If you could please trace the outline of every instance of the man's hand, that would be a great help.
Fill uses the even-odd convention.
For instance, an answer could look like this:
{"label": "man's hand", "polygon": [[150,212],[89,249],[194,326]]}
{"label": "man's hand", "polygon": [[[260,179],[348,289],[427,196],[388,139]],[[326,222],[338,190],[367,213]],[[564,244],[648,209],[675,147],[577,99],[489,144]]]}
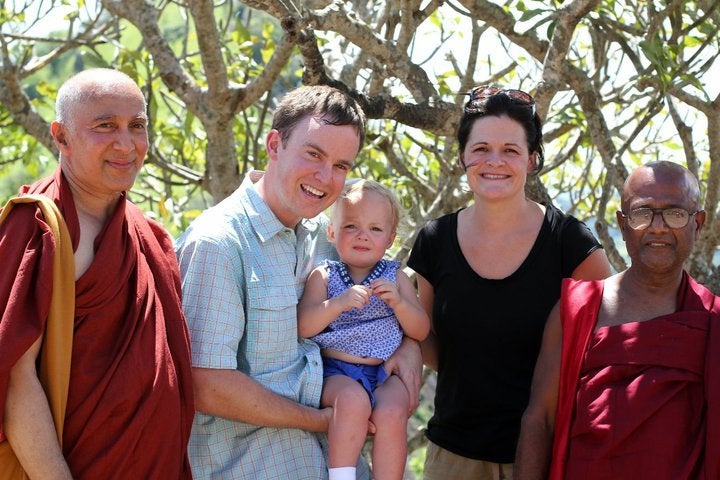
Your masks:
{"label": "man's hand", "polygon": [[388,375],[394,374],[398,376],[404,385],[408,392],[409,398],[409,416],[416,409],[419,403],[419,393],[421,386],[422,362],[422,358],[418,342],[405,336],[400,346],[392,356],[385,362],[384,367]]}

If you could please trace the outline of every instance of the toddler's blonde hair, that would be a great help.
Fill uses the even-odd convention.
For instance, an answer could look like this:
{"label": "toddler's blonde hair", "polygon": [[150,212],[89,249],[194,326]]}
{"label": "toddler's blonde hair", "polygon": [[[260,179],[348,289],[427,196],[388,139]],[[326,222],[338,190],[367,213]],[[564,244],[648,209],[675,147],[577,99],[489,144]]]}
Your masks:
{"label": "toddler's blonde hair", "polygon": [[387,200],[391,209],[392,221],[392,230],[396,232],[400,217],[400,204],[392,191],[383,185],[373,180],[361,179],[350,179],[347,183],[333,206],[331,221],[335,222],[337,213],[341,207],[341,201],[345,199],[351,199],[355,197],[360,193],[365,192],[372,192],[378,194]]}

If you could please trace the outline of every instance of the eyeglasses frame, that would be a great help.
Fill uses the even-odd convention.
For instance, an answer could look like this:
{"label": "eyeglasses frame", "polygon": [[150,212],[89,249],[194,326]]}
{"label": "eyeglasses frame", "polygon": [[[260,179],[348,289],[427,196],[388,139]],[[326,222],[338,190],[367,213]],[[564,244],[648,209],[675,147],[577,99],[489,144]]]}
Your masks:
{"label": "eyeglasses frame", "polygon": [[[620,211],[618,212],[622,217],[628,221],[628,226],[633,230],[639,231],[648,229],[654,221],[655,215],[659,212],[665,226],[671,229],[680,229],[684,228],[689,224],[692,217],[704,211],[701,209],[691,213],[691,212],[684,208],[678,207],[654,208],[644,207],[640,207],[632,210],[627,213]],[[687,222],[685,225],[678,227],[674,227],[670,226],[662,213],[668,210],[682,210],[688,213]],[[630,214],[639,210],[649,210],[652,214],[650,221],[646,227],[642,228],[636,228],[630,225]]]}

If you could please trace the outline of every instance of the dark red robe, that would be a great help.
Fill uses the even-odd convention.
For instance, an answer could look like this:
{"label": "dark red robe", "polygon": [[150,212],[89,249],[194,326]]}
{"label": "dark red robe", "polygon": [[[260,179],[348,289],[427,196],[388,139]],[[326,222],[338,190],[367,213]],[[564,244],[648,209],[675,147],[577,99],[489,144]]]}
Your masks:
{"label": "dark red robe", "polygon": [[[613,365],[608,359],[600,360],[609,365],[606,371],[596,370],[595,379],[608,380],[615,369],[625,369],[622,375],[636,376],[633,384],[611,405],[597,403],[605,412],[576,412],[576,400],[596,387],[581,385],[581,372],[585,369],[586,355],[590,341],[598,342],[600,336],[593,334],[602,297],[603,282],[564,280],[561,300],[561,314],[563,327],[561,372],[550,478],[556,480],[565,478],[572,434],[585,435],[583,449],[592,444],[592,428],[573,424],[576,418],[599,420],[597,428],[611,428],[611,435],[598,436],[598,446],[602,448],[622,445],[622,452],[596,451],[596,457],[590,463],[612,457],[616,471],[630,473],[642,455],[633,455],[632,440],[639,433],[643,443],[638,449],[645,449],[654,437],[658,455],[643,453],[647,462],[640,476],[644,478],[720,479],[720,299],[684,273],[678,296],[677,313],[649,321],[672,323],[643,326],[643,331],[650,335],[643,338],[628,338],[624,349],[631,353],[637,341],[649,347],[645,360],[652,365],[664,365],[663,352],[653,351],[664,341],[649,331],[676,327],[682,336],[691,331],[688,342],[696,344],[700,352],[687,352],[684,358],[666,358],[671,363],[679,362],[681,368],[672,370],[668,376],[632,365],[633,359],[625,365]],[[699,412],[682,412],[686,417],[684,421],[678,416],[668,418],[664,408],[671,409],[694,401],[702,405]],[[698,437],[672,443],[659,443],[673,436],[671,430],[678,427],[695,431]],[[636,401],[648,405],[646,409],[627,411],[621,405]],[[663,421],[667,428],[648,440],[646,428],[662,430]],[[612,352],[598,343],[597,355],[606,355]],[[667,477],[670,463],[680,477]],[[665,464],[659,476],[653,474],[652,469]],[[592,395],[599,396],[604,393],[600,387]],[[652,416],[656,424],[643,422]],[[622,469],[621,461],[627,461],[628,468]],[[611,478],[625,478],[616,472]],[[680,395],[696,396],[680,399]],[[677,457],[670,460],[667,455]]]}
{"label": "dark red robe", "polygon": [[[95,240],[95,257],[89,268],[76,282],[75,315],[70,382],[63,437],[63,452],[74,477],[78,479],[168,479],[191,478],[187,447],[194,412],[188,332],[181,309],[181,294],[178,268],[171,239],[160,225],[148,219],[123,196],[115,211]],[[15,207],[0,228],[0,305],[3,309],[0,321],[0,427],[4,413],[9,371],[43,331],[48,312],[52,283],[51,270],[54,241],[38,207],[33,204],[22,204]],[[79,241],[79,221],[69,186],[59,167],[54,175],[21,189],[21,193],[42,193],[55,201],[63,215],[76,249]],[[0,428],[0,440],[5,438]]]}

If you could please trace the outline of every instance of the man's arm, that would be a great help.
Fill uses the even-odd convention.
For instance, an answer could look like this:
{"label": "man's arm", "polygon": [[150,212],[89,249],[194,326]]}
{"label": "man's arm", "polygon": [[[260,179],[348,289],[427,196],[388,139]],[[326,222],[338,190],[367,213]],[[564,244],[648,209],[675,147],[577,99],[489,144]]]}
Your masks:
{"label": "man's arm", "polygon": [[332,408],[318,409],[303,405],[273,392],[238,370],[198,368],[193,367],[193,382],[196,409],[202,413],[260,426],[283,428],[296,428],[313,432],[326,432],[332,413]]}
{"label": "man's arm", "polygon": [[562,330],[559,307],[557,303],[551,312],[546,325],[541,349],[536,366],[533,379],[529,404],[523,416],[514,472],[514,480],[546,479],[548,474],[551,458],[556,410],[558,399],[558,391],[560,371],[562,340]]}
{"label": "man's arm", "polygon": [[61,451],[46,395],[37,376],[36,361],[43,337],[41,336],[19,360],[10,371],[4,418],[3,430],[19,461],[30,478],[35,479],[71,480],[72,476]]}

